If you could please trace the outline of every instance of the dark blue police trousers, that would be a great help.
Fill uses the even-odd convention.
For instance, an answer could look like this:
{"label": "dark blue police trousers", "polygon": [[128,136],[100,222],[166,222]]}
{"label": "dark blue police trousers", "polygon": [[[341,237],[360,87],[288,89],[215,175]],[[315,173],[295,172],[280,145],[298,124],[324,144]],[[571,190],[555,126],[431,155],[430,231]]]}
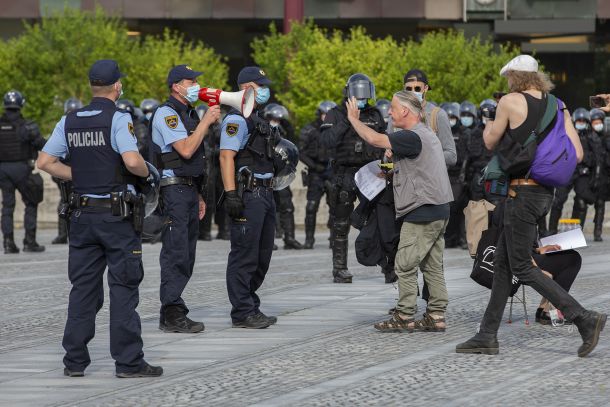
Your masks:
{"label": "dark blue police trousers", "polygon": [[259,312],[260,300],[256,292],[262,284],[269,267],[273,250],[276,216],[276,209],[272,188],[258,187],[251,191],[244,191],[243,200],[245,208],[241,218],[233,219],[231,225],[231,250],[229,254],[226,277],[229,298],[232,305],[231,317],[234,322],[240,321]]}
{"label": "dark blue police trousers", "polygon": [[161,308],[161,317],[163,318],[167,306],[178,306],[184,309],[185,315],[189,311],[181,296],[188,282],[192,275],[195,261],[197,240],[199,231],[199,197],[195,186],[181,185],[171,185],[162,188],[161,193],[163,215],[167,217],[167,225],[162,232],[162,248],[160,254],[161,280],[160,292]]}
{"label": "dark blue police trousers", "polygon": [[87,347],[88,342],[94,337],[96,313],[101,309],[104,300],[103,275],[108,265],[108,281],[110,297],[110,350],[116,366],[116,373],[133,372],[140,370],[143,359],[140,318],[136,310],[139,300],[139,287],[144,275],[141,252],[141,238],[135,231],[131,222],[110,214],[108,209],[95,212],[75,212],[71,217],[69,236],[69,259],[68,272],[72,287],[69,298],[68,315],[62,344],[65,350],[64,365],[72,371],[84,371],[91,361]]}

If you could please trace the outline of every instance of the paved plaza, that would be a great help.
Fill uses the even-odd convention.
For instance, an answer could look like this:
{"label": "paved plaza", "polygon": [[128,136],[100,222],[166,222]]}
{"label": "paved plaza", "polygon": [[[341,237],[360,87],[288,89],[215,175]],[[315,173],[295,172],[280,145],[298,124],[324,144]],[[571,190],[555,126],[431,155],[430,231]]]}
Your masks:
{"label": "paved plaza", "polygon": [[[38,240],[48,248],[44,254],[0,255],[0,406],[442,406],[610,406],[610,329],[604,332],[595,352],[583,360],[575,355],[581,339],[575,329],[568,327],[544,327],[532,321],[540,297],[528,287],[526,296],[531,325],[525,325],[522,305],[515,306],[512,324],[503,324],[500,333],[500,356],[455,355],[454,345],[470,337],[476,330],[490,292],[468,278],[472,262],[463,250],[451,249],[445,251],[445,268],[449,293],[448,330],[444,333],[381,334],[373,329],[373,324],[387,317],[387,309],[394,305],[398,290],[385,283],[379,269],[359,266],[350,252],[350,269],[355,275],[353,284],[333,284],[331,278],[331,255],[324,232],[318,234],[314,251],[284,251],[274,251],[270,272],[261,290],[264,313],[279,316],[278,324],[264,330],[231,329],[225,279],[228,241],[199,242],[195,273],[184,295],[193,319],[206,322],[204,334],[166,334],[158,330],[159,245],[144,245],[145,277],[140,290],[140,305],[146,361],[164,366],[165,374],[157,379],[116,379],[109,351],[107,299],[97,318],[97,334],[90,344],[92,363],[83,379],[63,377],[61,338],[66,317],[69,283],[67,277],[67,246],[51,246],[52,230],[44,230]],[[584,266],[571,292],[587,307],[610,313],[610,243],[593,243],[581,252]]]}

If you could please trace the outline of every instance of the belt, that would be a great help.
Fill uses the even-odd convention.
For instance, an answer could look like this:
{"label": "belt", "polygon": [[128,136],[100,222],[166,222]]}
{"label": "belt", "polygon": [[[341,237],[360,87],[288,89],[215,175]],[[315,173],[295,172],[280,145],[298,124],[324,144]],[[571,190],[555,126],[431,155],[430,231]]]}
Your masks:
{"label": "belt", "polygon": [[259,187],[264,187],[269,188],[273,187],[274,182],[274,178],[268,178],[264,179],[260,178],[254,178],[252,184],[252,188]]}
{"label": "belt", "polygon": [[160,187],[163,187],[173,185],[187,185],[191,186],[196,184],[195,183],[193,177],[187,176],[189,177],[170,177],[162,178],[160,182]]}
{"label": "belt", "polygon": [[[533,180],[531,179],[512,179],[510,182],[510,186],[538,186],[539,184]],[[511,198],[515,198],[517,196],[517,192],[513,189],[509,187],[508,194]]]}
{"label": "belt", "polygon": [[110,209],[111,207],[111,199],[109,198],[96,198],[85,196],[81,196],[80,199],[80,208],[89,207],[107,208]]}

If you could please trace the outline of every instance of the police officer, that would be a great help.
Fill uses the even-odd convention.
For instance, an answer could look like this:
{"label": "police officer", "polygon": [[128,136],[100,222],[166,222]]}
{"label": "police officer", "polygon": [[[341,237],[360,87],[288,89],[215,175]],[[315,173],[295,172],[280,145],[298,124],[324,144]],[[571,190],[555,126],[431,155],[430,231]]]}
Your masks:
{"label": "police officer", "polygon": [[[316,110],[316,120],[304,126],[300,132],[299,143],[299,159],[307,166],[307,170],[303,173],[304,177],[304,184],[307,188],[307,197],[305,220],[305,232],[306,238],[304,246],[305,249],[313,249],[315,238],[316,219],[318,210],[322,196],[326,193],[326,201],[330,208],[329,196],[332,174],[330,163],[332,156],[331,150],[322,143],[321,137],[320,128],[325,119],[328,112],[337,106],[335,102],[331,101],[323,101],[318,106]],[[328,226],[330,230],[332,227],[332,218],[329,213]]]}
{"label": "police officer", "polygon": [[602,145],[596,156],[598,163],[596,166],[597,173],[594,181],[597,182],[596,198],[594,204],[595,208],[594,223],[594,241],[603,241],[602,237],[605,209],[605,200],[608,190],[608,173],[606,164],[609,156],[604,131],[605,113],[599,109],[592,109],[590,112],[591,126],[594,133],[601,141]]}
{"label": "police officer", "polygon": [[[224,207],[231,220],[231,250],[228,257],[227,272],[227,286],[229,298],[232,305],[231,316],[233,327],[260,329],[276,323],[277,317],[267,316],[260,310],[260,299],[256,292],[262,284],[269,267],[274,243],[276,205],[273,196],[274,159],[273,148],[277,134],[263,118],[260,110],[255,110],[247,119],[238,110],[231,110],[221,123],[220,165],[224,187]],[[242,69],[238,75],[237,82],[240,89],[254,88],[257,108],[268,102],[270,95],[269,85],[272,83],[261,68],[254,66],[249,66]]]}
{"label": "police officer", "polygon": [[467,249],[464,215],[463,211],[468,202],[468,190],[466,186],[466,174],[468,162],[468,147],[470,132],[460,121],[460,106],[457,102],[444,105],[444,109],[447,114],[453,135],[457,156],[456,164],[448,166],[448,173],[454,198],[454,201],[450,203],[450,216],[445,233],[445,247],[450,248],[459,247]]}
{"label": "police officer", "polygon": [[361,121],[377,132],[385,132],[386,124],[381,114],[377,108],[368,104],[369,99],[375,99],[375,86],[368,76],[361,73],[357,73],[349,77],[344,89],[344,103],[330,110],[321,126],[321,139],[324,146],[335,151],[335,162],[330,201],[333,215],[333,240],[332,244],[333,258],[333,275],[335,283],[352,283],[352,275],[348,270],[347,264],[348,252],[348,238],[350,227],[350,215],[354,209],[354,205],[357,195],[354,174],[364,165],[382,157],[383,150],[370,146],[359,137],[347,119],[347,113],[345,102],[348,98],[355,97],[358,101]]}
{"label": "police officer", "polygon": [[375,106],[380,112],[386,124],[386,133],[389,134],[394,132],[391,116],[389,114],[391,102],[389,100],[381,98],[377,100]]}
{"label": "police officer", "polygon": [[133,101],[129,99],[119,99],[116,103],[117,107],[122,110],[128,112],[131,116],[138,145],[138,148],[142,156],[148,158],[148,153],[147,148],[149,144],[148,135],[148,121],[144,115],[137,109]]}
{"label": "police officer", "polygon": [[[576,177],[574,181],[574,188],[575,194],[572,218],[580,220],[581,227],[584,227],[588,205],[595,204],[597,208],[606,204],[603,200],[598,200],[598,190],[602,181],[602,168],[604,164],[603,149],[602,140],[591,127],[591,119],[589,111],[584,108],[579,108],[574,110],[573,115],[574,126],[578,132],[583,150],[584,154],[583,159],[576,167]],[[603,217],[601,223],[603,223]]]}
{"label": "police officer", "polygon": [[160,105],[159,101],[153,98],[147,98],[142,100],[140,104],[140,110],[142,113],[141,117],[139,117],[139,121],[143,124],[146,130],[146,142],[142,144],[140,142],[138,146],[142,155],[148,160],[152,162],[153,160],[151,154],[149,150],[150,142],[150,134],[149,128],[150,124],[150,120],[155,109]]}
{"label": "police officer", "polygon": [[203,141],[213,123],[218,120],[220,113],[219,106],[210,107],[201,122],[192,104],[197,101],[200,87],[197,82],[197,77],[202,74],[185,65],[177,65],[168,72],[167,83],[170,93],[168,100],[158,107],[151,118],[152,144],[155,166],[162,172],[161,187],[161,199],[162,211],[168,222],[162,233],[162,246],[160,256],[161,276],[160,297],[161,303],[159,328],[165,332],[194,333],[203,331],[204,327],[203,322],[196,322],[187,317],[189,310],[181,296],[193,272],[195,260],[199,221],[204,217],[206,207],[203,197],[205,184],[204,175],[204,150]]}
{"label": "police officer", "polygon": [[[294,205],[292,201],[292,192],[289,186],[278,191],[274,191],[274,198],[276,202],[277,213],[279,218],[279,223],[281,226],[281,231],[284,236],[284,249],[294,249],[299,250],[303,248],[302,244],[296,240],[295,235]],[[296,144],[297,142],[295,132],[293,127],[289,120],[289,114],[287,109],[283,106],[272,102],[263,109],[263,116],[269,123],[273,127],[278,129],[281,137],[286,139]]]}
{"label": "police officer", "polygon": [[482,171],[487,165],[494,154],[487,149],[483,140],[483,132],[485,125],[482,120],[476,124],[475,119],[477,113],[477,108],[471,102],[465,101],[460,104],[460,122],[464,129],[470,133],[469,137],[468,148],[469,163],[467,169],[467,178],[469,185],[469,196],[471,200],[477,201],[486,198],[484,187],[481,181]]}
{"label": "police officer", "polygon": [[25,206],[24,226],[25,232],[24,244],[23,248],[24,252],[42,252],[45,248],[36,242],[37,210],[38,205],[42,200],[43,190],[42,177],[38,174],[32,174],[37,153],[45,145],[45,139],[41,136],[38,126],[33,121],[27,120],[21,115],[21,110],[25,103],[25,99],[20,92],[13,90],[4,94],[4,112],[0,118],[0,187],[2,191],[2,207],[1,224],[5,254],[18,253],[19,249],[14,242],[13,227],[13,217],[15,205],[15,189],[19,191]]}
{"label": "police officer", "polygon": [[[126,378],[159,376],[164,372],[161,367],[150,366],[143,358],[140,318],[136,310],[139,299],[138,287],[143,278],[140,236],[135,230],[129,210],[125,210],[129,196],[133,198],[131,182],[137,177],[148,177],[151,173],[138,151],[130,115],[117,110],[115,103],[122,91],[121,74],[114,60],[101,60],[94,63],[89,72],[89,77],[93,98],[90,104],[61,118],[54,130],[38,161],[39,168],[58,178],[72,180],[74,187],[71,205],[74,210],[70,219],[69,276],[72,286],[69,299],[68,316],[63,337],[65,376],[80,377],[91,361],[86,344],[94,337],[96,313],[101,309],[104,297],[103,278],[104,270],[108,265],[108,283],[110,290],[110,349],[116,365],[116,376]],[[70,168],[61,162],[68,154],[70,158]]]}

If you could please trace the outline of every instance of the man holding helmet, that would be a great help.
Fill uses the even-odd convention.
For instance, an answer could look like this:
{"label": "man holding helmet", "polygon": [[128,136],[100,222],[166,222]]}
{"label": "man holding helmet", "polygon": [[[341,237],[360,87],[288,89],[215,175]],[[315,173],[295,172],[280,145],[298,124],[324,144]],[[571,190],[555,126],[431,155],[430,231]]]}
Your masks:
{"label": "man holding helmet", "polygon": [[[321,138],[323,145],[335,151],[334,171],[330,199],[333,218],[332,234],[333,268],[334,283],[351,283],[353,275],[349,273],[347,265],[348,251],[348,238],[350,227],[350,216],[354,209],[354,205],[357,195],[357,189],[354,179],[355,173],[364,165],[381,158],[383,154],[383,150],[370,145],[360,138],[348,120],[346,107],[344,103],[329,111],[321,127]],[[367,126],[380,133],[386,131],[386,124],[381,114],[377,108],[368,104],[369,99],[375,100],[375,86],[368,76],[361,73],[357,73],[349,77],[343,92],[345,101],[355,97],[361,120]]]}

